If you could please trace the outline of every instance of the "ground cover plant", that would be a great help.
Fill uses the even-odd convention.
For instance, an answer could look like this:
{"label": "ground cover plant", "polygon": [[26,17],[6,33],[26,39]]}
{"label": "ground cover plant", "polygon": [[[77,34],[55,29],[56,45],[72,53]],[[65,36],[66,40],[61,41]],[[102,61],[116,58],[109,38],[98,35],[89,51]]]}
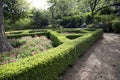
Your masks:
{"label": "ground cover plant", "polygon": [[0,65],[7,64],[11,62],[15,62],[20,59],[30,56],[32,56],[38,53],[43,52],[51,48],[53,48],[52,43],[52,41],[45,36],[37,36],[33,37],[29,36],[23,36],[25,37],[18,38],[14,38],[8,39],[9,42],[14,48],[15,49],[9,52],[5,52],[0,54]]}

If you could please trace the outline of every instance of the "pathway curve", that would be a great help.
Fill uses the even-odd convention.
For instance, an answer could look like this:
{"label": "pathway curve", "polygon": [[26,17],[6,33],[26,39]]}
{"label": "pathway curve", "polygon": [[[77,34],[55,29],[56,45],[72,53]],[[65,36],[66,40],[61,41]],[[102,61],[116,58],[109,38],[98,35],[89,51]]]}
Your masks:
{"label": "pathway curve", "polygon": [[94,45],[81,57],[78,60],[71,68],[67,69],[65,73],[60,78],[60,80],[120,80],[120,35],[116,34],[109,34],[105,33],[103,39],[100,40]]}

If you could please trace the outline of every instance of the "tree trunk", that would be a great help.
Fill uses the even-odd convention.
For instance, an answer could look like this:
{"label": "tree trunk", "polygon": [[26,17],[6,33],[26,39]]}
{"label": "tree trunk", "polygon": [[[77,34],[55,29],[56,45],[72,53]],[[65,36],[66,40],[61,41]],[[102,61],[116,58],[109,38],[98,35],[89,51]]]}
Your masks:
{"label": "tree trunk", "polygon": [[3,0],[0,0],[0,52],[3,52],[12,50],[12,46],[7,42],[7,38],[5,34],[4,23],[3,9]]}

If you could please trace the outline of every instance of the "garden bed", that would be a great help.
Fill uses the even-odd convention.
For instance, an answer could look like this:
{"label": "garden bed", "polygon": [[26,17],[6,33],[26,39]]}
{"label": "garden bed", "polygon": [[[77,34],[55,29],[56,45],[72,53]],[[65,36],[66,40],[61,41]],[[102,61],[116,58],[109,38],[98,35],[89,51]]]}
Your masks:
{"label": "garden bed", "polygon": [[25,37],[17,38],[8,39],[9,43],[15,48],[13,50],[9,52],[5,52],[0,54],[0,65],[7,64],[11,62],[16,62],[18,60],[26,57],[35,55],[35,54],[43,52],[51,48],[53,48],[52,43],[52,41],[45,36],[37,36],[33,37],[29,36],[23,36]]}

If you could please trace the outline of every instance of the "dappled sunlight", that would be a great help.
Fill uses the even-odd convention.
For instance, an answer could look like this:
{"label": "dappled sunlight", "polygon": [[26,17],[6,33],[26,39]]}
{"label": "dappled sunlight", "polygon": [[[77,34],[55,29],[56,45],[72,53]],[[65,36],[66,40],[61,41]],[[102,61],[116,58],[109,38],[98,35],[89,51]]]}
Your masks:
{"label": "dappled sunlight", "polygon": [[120,50],[116,49],[115,48],[115,52],[116,52],[120,54]]}
{"label": "dappled sunlight", "polygon": [[[112,35],[105,34],[103,39],[99,41],[93,46],[81,57],[80,58],[77,63],[76,62],[72,69],[69,69],[67,73],[67,70],[64,76],[63,76],[65,80],[119,80],[120,78],[119,66],[120,64],[119,59],[120,61],[120,49],[118,44],[116,44],[118,41],[114,40],[115,39],[120,39],[120,38],[117,34],[115,37]],[[114,42],[115,44],[112,44]],[[116,47],[113,47],[114,46]]]}

